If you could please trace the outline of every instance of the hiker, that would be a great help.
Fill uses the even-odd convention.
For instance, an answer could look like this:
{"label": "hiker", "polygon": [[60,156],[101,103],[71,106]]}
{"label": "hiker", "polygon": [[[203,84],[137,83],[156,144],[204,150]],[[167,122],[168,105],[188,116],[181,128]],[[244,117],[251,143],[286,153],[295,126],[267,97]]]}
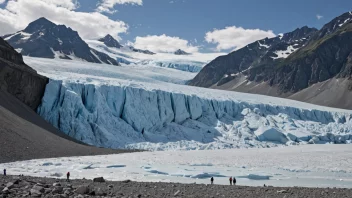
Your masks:
{"label": "hiker", "polygon": [[4,169],[3,172],[4,176],[6,176],[6,169]]}
{"label": "hiker", "polygon": [[229,179],[230,183],[231,186],[233,181],[232,177],[231,176]]}
{"label": "hiker", "polygon": [[213,184],[214,180],[213,176],[212,178],[211,176],[211,184]]}
{"label": "hiker", "polygon": [[235,177],[233,177],[233,185],[236,185],[236,181],[237,182]]}
{"label": "hiker", "polygon": [[145,129],[143,127],[142,134],[143,135],[144,135]]}
{"label": "hiker", "polygon": [[70,174],[70,172],[67,172],[67,181],[71,181],[69,180]]}

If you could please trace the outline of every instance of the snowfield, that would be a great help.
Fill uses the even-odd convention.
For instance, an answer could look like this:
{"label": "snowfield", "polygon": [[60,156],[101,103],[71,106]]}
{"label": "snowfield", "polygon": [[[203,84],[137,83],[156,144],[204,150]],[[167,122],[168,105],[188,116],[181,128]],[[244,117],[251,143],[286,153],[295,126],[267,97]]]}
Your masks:
{"label": "snowfield", "polygon": [[118,67],[71,61],[31,58],[25,57],[25,61],[40,73],[52,79],[47,86],[41,105],[38,109],[38,114],[65,133],[79,140],[92,145],[113,148],[128,148],[152,150],[207,150],[237,148],[257,148],[304,144],[350,144],[352,139],[352,130],[351,111],[330,108],[279,98],[186,86],[181,84],[194,77],[192,73],[165,68],[148,66],[125,67]]}
{"label": "snowfield", "polygon": [[120,63],[133,66],[143,65],[148,66],[165,67],[188,72],[197,73],[208,63],[213,60],[217,57],[226,54],[222,53],[196,53],[188,55],[176,55],[172,53],[157,53],[153,55],[146,54],[142,53],[133,52],[127,47],[118,48],[108,47],[102,42],[95,40],[86,40],[87,43],[91,48],[109,55],[111,57],[117,59]]}
{"label": "snowfield", "polygon": [[202,183],[209,184],[210,177],[214,177],[216,184],[228,184],[228,177],[235,176],[239,185],[262,186],[264,185],[283,186],[327,187],[352,188],[352,168],[350,165],[352,162],[352,145],[303,145],[305,146],[286,147],[263,149],[247,149],[200,151],[174,151],[148,152],[101,156],[76,157],[66,158],[44,159],[19,162],[4,164],[0,164],[0,169],[6,168],[9,174],[19,175],[20,174],[43,177],[65,178],[65,173],[70,170],[71,178],[83,179],[81,178],[91,179],[102,176],[106,179],[116,181],[129,179],[134,181],[153,182],[161,182]]}

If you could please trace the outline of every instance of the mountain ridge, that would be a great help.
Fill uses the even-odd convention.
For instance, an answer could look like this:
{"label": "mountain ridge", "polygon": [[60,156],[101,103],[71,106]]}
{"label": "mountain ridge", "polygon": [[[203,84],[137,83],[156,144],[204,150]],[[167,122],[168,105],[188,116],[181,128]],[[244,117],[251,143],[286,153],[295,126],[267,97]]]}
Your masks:
{"label": "mountain ridge", "polygon": [[[342,78],[347,79],[351,78],[352,62],[352,16],[351,12],[347,12],[333,19],[319,30],[305,26],[283,35],[270,39],[265,39],[257,41],[246,46],[223,57],[219,57],[208,64],[203,69],[189,84],[195,86],[205,87],[235,91],[268,95],[280,97],[286,97],[306,102],[310,102],[321,105],[352,109],[352,105],[346,102],[341,103],[342,99],[329,98],[328,100],[322,100],[318,99],[319,95],[312,95],[318,91],[311,87],[315,84],[329,80]],[[299,92],[309,88],[311,94],[299,94]],[[348,81],[344,81],[346,87],[352,87],[352,83]],[[338,86],[337,83],[330,82],[330,85]],[[268,48],[268,50],[263,52],[262,47]],[[280,42],[276,42],[279,37]]]}
{"label": "mountain ridge", "polygon": [[88,62],[109,64],[118,66],[120,64],[114,59],[113,59],[106,54],[102,53],[90,48],[86,42],[79,36],[78,32],[71,29],[71,28],[64,25],[57,25],[46,18],[42,17],[30,23],[24,30],[8,35],[2,36],[6,41],[22,54],[26,56],[45,58],[52,58],[67,59],[71,60],[76,59],[83,60]]}

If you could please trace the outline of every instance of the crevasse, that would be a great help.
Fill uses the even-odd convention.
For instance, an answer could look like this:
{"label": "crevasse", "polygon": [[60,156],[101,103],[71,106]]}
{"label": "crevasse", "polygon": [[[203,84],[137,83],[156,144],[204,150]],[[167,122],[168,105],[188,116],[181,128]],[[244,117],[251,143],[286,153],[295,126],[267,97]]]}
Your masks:
{"label": "crevasse", "polygon": [[253,104],[241,101],[203,98],[196,95],[190,95],[159,90],[148,90],[128,86],[83,84],[75,83],[64,83],[60,81],[51,80],[48,84],[38,112],[43,118],[68,135],[86,143],[100,147],[117,148],[130,148],[156,150],[185,149],[216,149],[250,147],[269,147],[273,146],[312,143],[349,143],[352,138],[352,127],[351,114],[344,112],[336,112],[302,109],[295,107],[278,106],[270,104]]}

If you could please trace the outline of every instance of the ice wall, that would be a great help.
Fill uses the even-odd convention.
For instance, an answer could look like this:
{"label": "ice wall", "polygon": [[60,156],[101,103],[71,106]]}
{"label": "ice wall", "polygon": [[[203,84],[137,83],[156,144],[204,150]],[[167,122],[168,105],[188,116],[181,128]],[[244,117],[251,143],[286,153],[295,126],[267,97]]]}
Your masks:
{"label": "ice wall", "polygon": [[119,148],[131,148],[157,150],[186,149],[215,149],[249,147],[270,147],[282,144],[286,145],[312,143],[349,143],[352,138],[352,126],[351,115],[347,113],[300,109],[293,107],[287,107],[264,104],[254,104],[229,100],[203,98],[195,95],[188,95],[158,90],[148,90],[126,86],[99,85],[72,83],[51,80],[47,87],[42,103],[38,109],[38,114],[68,135],[89,144],[102,147]]}
{"label": "ice wall", "polygon": [[137,63],[137,64],[144,65],[148,65],[162,67],[175,69],[188,72],[197,73],[201,70],[206,63],[194,61],[171,61],[161,61],[149,60],[145,60]]}

